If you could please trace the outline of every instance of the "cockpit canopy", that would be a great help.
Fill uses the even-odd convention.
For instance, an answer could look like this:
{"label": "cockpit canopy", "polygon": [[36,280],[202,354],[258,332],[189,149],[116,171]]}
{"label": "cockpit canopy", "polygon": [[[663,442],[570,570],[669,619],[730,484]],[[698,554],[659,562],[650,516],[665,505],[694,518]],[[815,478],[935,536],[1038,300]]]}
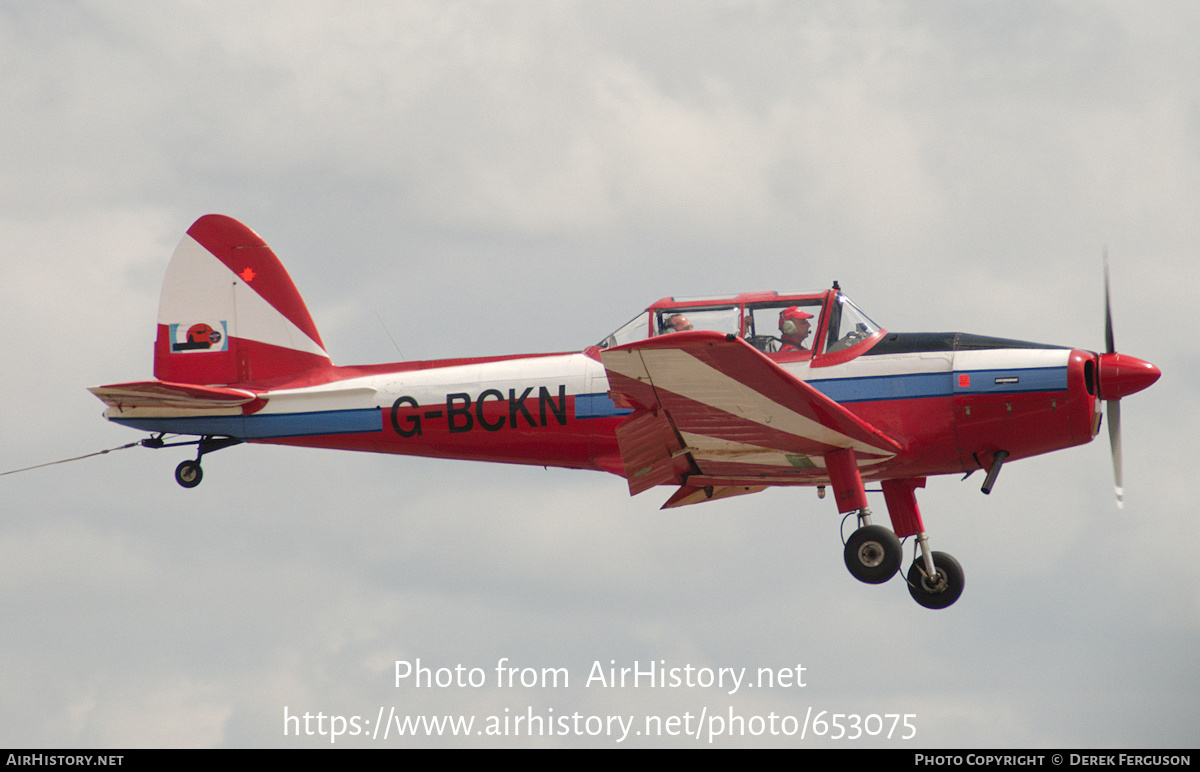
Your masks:
{"label": "cockpit canopy", "polygon": [[[670,297],[660,300],[599,343],[599,348],[610,348],[677,332],[692,330],[707,330],[736,335],[764,353],[799,359],[849,350],[868,340],[873,343],[881,337],[882,330],[837,289],[823,291],[794,293],[764,292],[715,297]],[[807,335],[801,325],[788,323],[808,322]]]}

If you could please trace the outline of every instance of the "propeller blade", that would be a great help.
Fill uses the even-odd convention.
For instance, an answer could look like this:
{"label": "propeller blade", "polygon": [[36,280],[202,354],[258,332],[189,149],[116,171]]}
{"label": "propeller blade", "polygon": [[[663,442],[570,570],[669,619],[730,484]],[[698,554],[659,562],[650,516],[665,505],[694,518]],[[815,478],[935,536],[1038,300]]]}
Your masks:
{"label": "propeller blade", "polygon": [[1097,357],[1097,398],[1105,401],[1108,421],[1108,430],[1113,464],[1115,496],[1118,508],[1123,508],[1123,490],[1120,399],[1144,389],[1156,382],[1161,375],[1160,370],[1152,364],[1131,356],[1118,354],[1115,350],[1111,301],[1109,265],[1107,247],[1104,251],[1105,336],[1106,352]]}
{"label": "propeller blade", "polygon": [[1108,400],[1106,404],[1108,423],[1108,430],[1113,462],[1115,495],[1118,508],[1123,508],[1122,465],[1120,416],[1120,405],[1119,400]]}
{"label": "propeller blade", "polygon": [[[1119,398],[1106,401],[1110,447],[1113,463],[1114,485],[1117,507],[1123,509],[1122,464],[1120,422],[1120,409]],[[1115,347],[1111,307],[1110,274],[1107,247],[1103,251],[1105,318],[1105,342],[1107,355],[1115,353]]]}
{"label": "propeller blade", "polygon": [[1104,271],[1105,303],[1105,331],[1106,353],[1115,353],[1115,348],[1113,330],[1110,295],[1109,265],[1108,260],[1107,247],[1105,247],[1103,255]]}
{"label": "propeller blade", "polygon": [[[1106,405],[1110,446],[1113,463],[1114,485],[1117,507],[1123,509],[1122,465],[1120,423],[1120,407],[1119,400],[1107,400]],[[1103,251],[1105,316],[1105,342],[1107,355],[1115,353],[1115,347],[1111,307],[1110,274],[1107,246]]]}

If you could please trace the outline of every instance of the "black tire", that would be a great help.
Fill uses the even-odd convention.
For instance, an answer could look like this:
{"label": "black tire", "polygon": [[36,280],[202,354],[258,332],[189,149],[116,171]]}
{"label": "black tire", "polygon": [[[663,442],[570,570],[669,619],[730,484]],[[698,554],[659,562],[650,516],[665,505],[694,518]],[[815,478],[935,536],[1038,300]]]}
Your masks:
{"label": "black tire", "polygon": [[958,561],[946,553],[935,551],[931,555],[936,573],[935,577],[926,577],[923,558],[916,560],[910,568],[907,577],[909,592],[919,605],[932,609],[941,609],[950,606],[961,596],[965,581],[964,573]]}
{"label": "black tire", "polygon": [[903,559],[903,551],[899,540],[891,530],[879,525],[868,525],[855,531],[846,542],[844,553],[845,563],[852,576],[865,583],[874,584],[884,583],[893,577],[899,570]]}
{"label": "black tire", "polygon": [[180,462],[175,471],[175,478],[178,484],[185,488],[193,488],[199,485],[203,478],[203,471],[198,461],[189,461]]}

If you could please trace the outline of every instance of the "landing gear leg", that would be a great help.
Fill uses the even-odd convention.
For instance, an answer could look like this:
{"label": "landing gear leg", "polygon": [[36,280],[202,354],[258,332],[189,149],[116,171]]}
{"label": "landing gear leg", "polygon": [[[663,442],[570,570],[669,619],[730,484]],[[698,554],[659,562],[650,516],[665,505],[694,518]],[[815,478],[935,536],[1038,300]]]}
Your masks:
{"label": "landing gear leg", "polygon": [[915,535],[917,543],[914,561],[907,574],[907,582],[910,593],[917,603],[927,608],[940,609],[948,607],[960,597],[964,586],[964,573],[958,562],[948,554],[929,550],[929,542],[915,497],[915,488],[924,487],[925,478],[909,478],[883,481],[882,486],[895,532],[904,537]]}
{"label": "landing gear leg", "polygon": [[140,445],[156,449],[166,447],[176,447],[190,445],[197,445],[197,455],[195,459],[181,462],[175,469],[175,478],[178,484],[185,488],[193,488],[199,485],[203,478],[203,471],[201,465],[201,460],[204,455],[226,447],[242,443],[244,440],[233,437],[217,437],[210,435],[202,436],[199,440],[168,443],[164,441],[164,434],[160,433],[141,441]]}
{"label": "landing gear leg", "polygon": [[839,509],[844,515],[857,510],[858,528],[845,543],[844,561],[852,576],[865,583],[878,584],[888,581],[900,568],[904,556],[897,536],[885,527],[871,524],[870,510],[867,506],[866,496],[853,449],[842,449],[825,455],[826,465]]}
{"label": "landing gear leg", "polygon": [[193,488],[200,484],[203,478],[203,471],[200,464],[203,455],[243,442],[243,440],[231,437],[204,436],[197,442],[198,450],[195,461],[184,461],[177,466],[175,474],[176,480],[180,485],[186,488]]}

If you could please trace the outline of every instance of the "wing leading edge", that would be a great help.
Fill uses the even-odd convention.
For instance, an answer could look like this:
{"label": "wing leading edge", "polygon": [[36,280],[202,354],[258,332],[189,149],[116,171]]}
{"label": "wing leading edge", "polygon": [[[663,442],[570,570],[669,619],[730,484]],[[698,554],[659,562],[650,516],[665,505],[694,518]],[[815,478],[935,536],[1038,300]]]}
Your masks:
{"label": "wing leading edge", "polygon": [[657,337],[600,352],[614,397],[629,404],[635,411],[617,428],[617,440],[632,495],[656,485],[674,483],[682,486],[665,506],[669,507],[762,490],[766,485],[815,483],[827,478],[825,454],[851,448],[859,464],[865,466],[887,461],[901,451],[899,444],[811,386],[793,376],[740,338],[704,330]]}

